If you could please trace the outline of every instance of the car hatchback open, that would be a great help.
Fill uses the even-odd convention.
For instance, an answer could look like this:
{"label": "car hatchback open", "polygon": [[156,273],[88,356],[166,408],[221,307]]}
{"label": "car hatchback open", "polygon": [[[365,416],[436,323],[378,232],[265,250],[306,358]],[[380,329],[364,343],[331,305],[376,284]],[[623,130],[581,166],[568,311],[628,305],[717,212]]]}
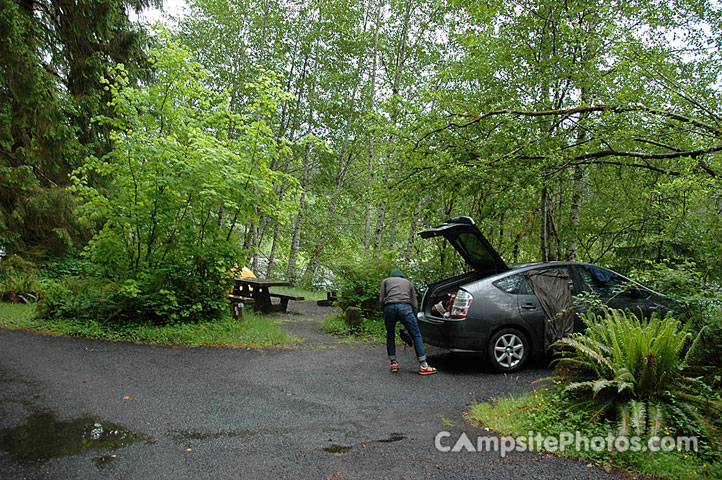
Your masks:
{"label": "car hatchback open", "polygon": [[[436,282],[428,286],[421,303],[418,315],[419,326],[425,342],[455,352],[473,352],[482,354],[492,367],[501,372],[512,372],[521,368],[532,355],[544,353],[549,347],[551,338],[573,331],[585,328],[578,315],[588,307],[572,300],[584,294],[592,295],[612,308],[626,309],[645,318],[656,311],[663,315],[674,307],[668,298],[608,269],[591,264],[574,262],[545,262],[509,267],[486,239],[470,217],[453,217],[441,225],[419,232],[422,238],[444,237],[458,252],[471,268],[469,272]],[[562,320],[565,308],[549,304],[566,295],[568,318]],[[542,276],[546,277],[547,285],[554,285],[551,293],[541,293],[538,280]],[[555,308],[557,315],[550,315],[550,311]]]}

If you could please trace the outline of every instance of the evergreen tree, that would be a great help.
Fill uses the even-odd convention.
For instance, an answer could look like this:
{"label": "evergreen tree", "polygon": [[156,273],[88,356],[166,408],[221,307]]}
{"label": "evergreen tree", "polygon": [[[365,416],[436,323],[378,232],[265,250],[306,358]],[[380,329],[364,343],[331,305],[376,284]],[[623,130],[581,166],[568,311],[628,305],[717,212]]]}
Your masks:
{"label": "evergreen tree", "polygon": [[133,76],[145,69],[141,47],[146,37],[140,27],[129,20],[127,12],[132,9],[137,12],[151,4],[160,4],[159,0],[42,0],[38,1],[0,0],[0,153],[0,245],[12,253],[64,252],[84,235],[73,214],[73,199],[63,187],[68,185],[68,175],[89,154],[101,154],[107,150],[107,137],[91,118],[105,111],[107,98],[100,81],[108,63],[124,63]]}

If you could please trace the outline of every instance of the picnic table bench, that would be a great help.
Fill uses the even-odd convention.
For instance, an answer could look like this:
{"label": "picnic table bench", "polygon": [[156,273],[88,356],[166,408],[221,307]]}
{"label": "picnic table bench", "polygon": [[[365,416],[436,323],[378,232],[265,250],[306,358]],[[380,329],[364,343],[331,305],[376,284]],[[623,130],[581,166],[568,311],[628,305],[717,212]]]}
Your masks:
{"label": "picnic table bench", "polygon": [[[285,281],[266,279],[242,277],[234,279],[235,285],[231,295],[253,300],[254,310],[264,313],[279,312],[286,312],[289,300],[300,301],[306,299],[300,296],[277,293],[269,291],[269,287],[276,286],[287,286],[291,284]],[[277,297],[281,302],[275,304],[270,300]]]}
{"label": "picnic table bench", "polygon": [[287,307],[289,300],[300,301],[304,301],[306,297],[293,295],[269,292],[270,297],[279,299],[281,303],[277,304],[272,304],[273,308],[277,308],[277,311],[285,312],[287,311]]}
{"label": "picnic table bench", "polygon": [[228,297],[231,303],[231,314],[232,318],[237,319],[241,319],[244,317],[245,305],[251,305],[254,303],[254,299],[249,297],[244,297],[239,295],[229,294]]}

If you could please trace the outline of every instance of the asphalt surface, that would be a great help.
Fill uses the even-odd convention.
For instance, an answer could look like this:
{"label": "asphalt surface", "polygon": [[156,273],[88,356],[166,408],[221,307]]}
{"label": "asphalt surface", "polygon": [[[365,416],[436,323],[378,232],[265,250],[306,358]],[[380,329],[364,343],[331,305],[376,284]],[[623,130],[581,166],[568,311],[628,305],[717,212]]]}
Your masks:
{"label": "asphalt surface", "polygon": [[437,433],[447,431],[441,446],[453,446],[464,432],[475,445],[479,436],[494,435],[464,421],[463,414],[469,405],[494,397],[530,391],[532,382],[551,373],[541,366],[507,376],[490,373],[474,358],[451,356],[440,350],[430,349],[429,363],[440,369],[437,375],[419,376],[413,350],[399,348],[401,372],[390,374],[383,345],[346,344],[319,332],[316,311],[310,304],[296,304],[306,314],[291,316],[285,327],[308,340],[293,350],[161,347],[48,336],[0,329],[0,478],[300,478],[333,479],[405,478],[574,479],[619,478],[619,474],[546,454],[514,452],[502,457],[499,452],[440,452],[434,444]]}

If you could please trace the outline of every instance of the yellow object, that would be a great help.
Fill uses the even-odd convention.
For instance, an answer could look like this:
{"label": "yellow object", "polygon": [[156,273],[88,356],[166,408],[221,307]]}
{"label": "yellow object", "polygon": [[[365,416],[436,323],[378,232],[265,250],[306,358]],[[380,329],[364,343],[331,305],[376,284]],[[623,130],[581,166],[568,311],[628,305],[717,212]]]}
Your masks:
{"label": "yellow object", "polygon": [[[238,271],[238,266],[237,264],[232,268],[230,269],[227,275],[231,278],[257,278],[250,269],[246,267],[242,267],[241,271],[239,276]],[[229,288],[229,293],[233,293],[233,286]]]}
{"label": "yellow object", "polygon": [[241,271],[240,279],[241,278],[258,278],[252,273],[254,272],[250,271],[247,267],[243,267]]}

